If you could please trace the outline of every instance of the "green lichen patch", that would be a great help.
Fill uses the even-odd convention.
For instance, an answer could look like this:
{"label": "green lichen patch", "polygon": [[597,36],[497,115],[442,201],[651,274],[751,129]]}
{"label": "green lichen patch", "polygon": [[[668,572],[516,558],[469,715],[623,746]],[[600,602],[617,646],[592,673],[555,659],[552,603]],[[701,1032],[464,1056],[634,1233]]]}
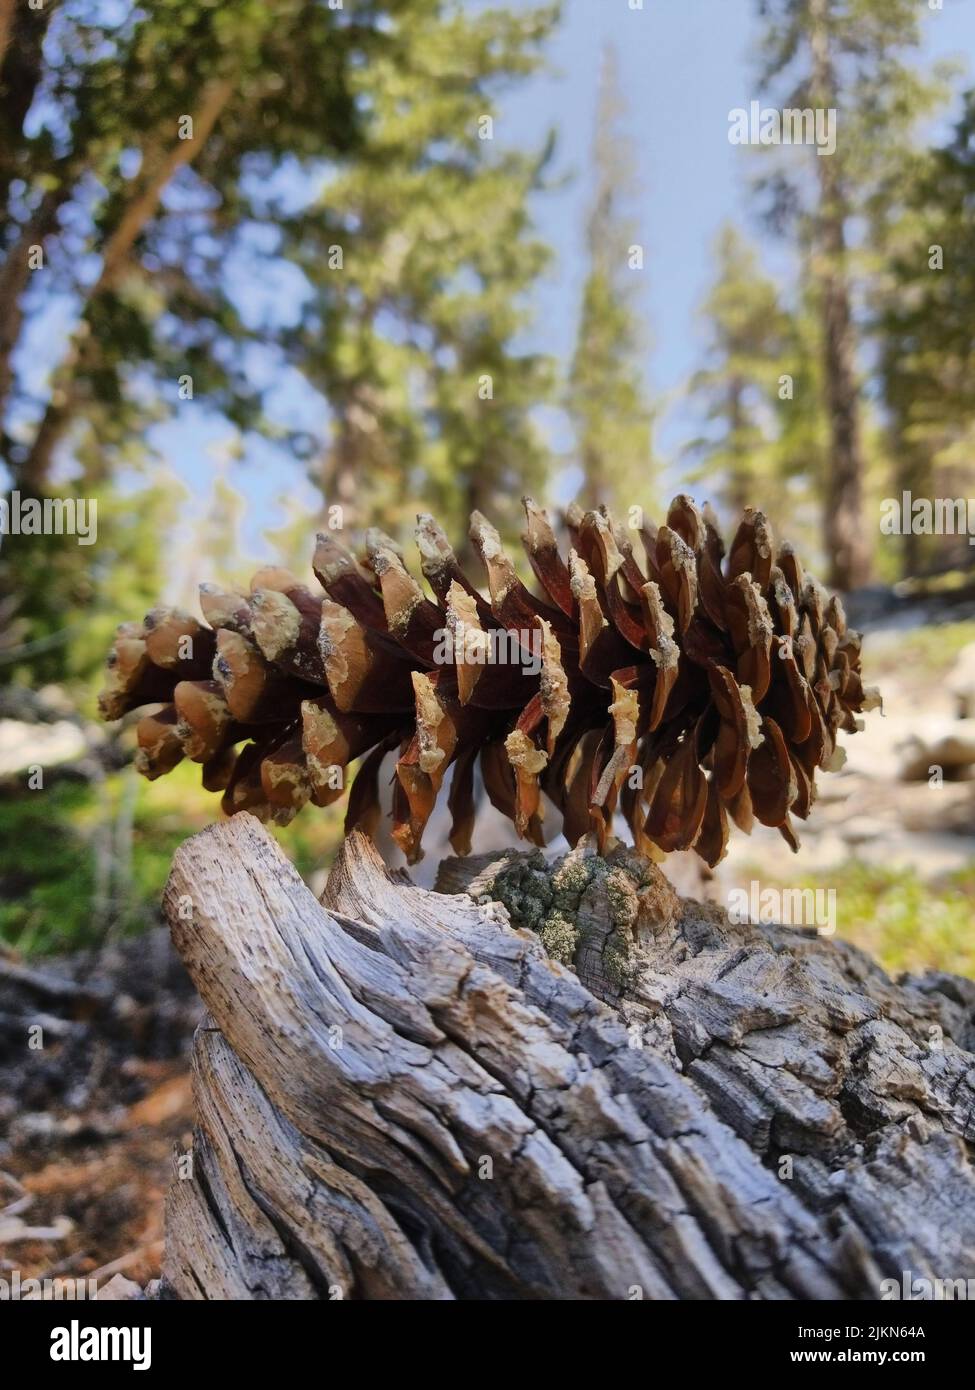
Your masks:
{"label": "green lichen patch", "polygon": [[573,922],[560,911],[554,910],[543,919],[537,931],[549,957],[566,965],[572,965],[581,935]]}
{"label": "green lichen patch", "polygon": [[606,977],[622,989],[636,967],[636,925],[640,910],[646,864],[642,859],[609,862],[583,843],[555,865],[547,862],[539,850],[508,861],[478,895],[480,901],[498,900],[506,907],[513,926],[535,931],[551,959],[573,966],[585,939],[602,959]]}
{"label": "green lichen patch", "polygon": [[582,898],[602,862],[593,857],[577,853],[568,856],[555,867],[548,864],[540,851],[508,862],[479,896],[481,902],[492,898],[504,904],[514,927],[531,929],[539,936],[549,956],[562,963],[571,965],[578,946],[580,934],[574,920]]}
{"label": "green lichen patch", "polygon": [[505,907],[514,926],[539,931],[541,924],[551,908],[553,896],[548,870],[542,853],[537,852],[509,861],[477,897],[479,902],[498,901]]}

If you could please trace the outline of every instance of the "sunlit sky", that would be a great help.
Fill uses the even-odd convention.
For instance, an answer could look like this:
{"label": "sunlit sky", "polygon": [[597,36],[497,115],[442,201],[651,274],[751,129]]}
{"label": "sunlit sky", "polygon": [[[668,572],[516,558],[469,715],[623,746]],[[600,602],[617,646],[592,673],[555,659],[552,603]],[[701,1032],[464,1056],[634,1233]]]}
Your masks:
{"label": "sunlit sky", "polygon": [[[552,127],[558,139],[555,173],[567,181],[535,199],[537,229],[555,251],[554,265],[534,297],[535,323],[526,344],[569,362],[586,266],[585,223],[591,191],[590,153],[601,56],[607,43],[615,47],[638,171],[639,195],[633,207],[648,261],[634,302],[647,337],[646,379],[661,412],[655,446],[668,467],[666,484],[677,484],[680,447],[698,431],[680,388],[701,361],[704,345],[699,308],[712,274],[712,243],[723,220],[731,218],[759,240],[767,271],[780,276],[787,267],[784,248],[761,226],[749,204],[748,185],[756,151],[728,143],[728,111],[765,97],[755,78],[756,0],[644,0],[643,10],[630,10],[628,0],[566,0],[564,20],[549,46],[548,70],[503,97],[496,129],[498,140],[536,147]],[[283,499],[312,503],[314,496],[299,467],[273,448],[256,443],[231,477],[248,502],[244,542],[259,558],[263,529],[284,520]],[[155,431],[154,440],[169,464],[201,499],[212,483],[215,464],[228,440],[227,426],[194,403],[184,408],[182,418]],[[975,53],[975,0],[946,0],[940,12],[917,0],[924,13],[925,59],[959,57],[970,74]],[[570,444],[563,420],[547,411],[543,421],[557,450]],[[555,495],[571,490],[571,472],[555,482]]]}

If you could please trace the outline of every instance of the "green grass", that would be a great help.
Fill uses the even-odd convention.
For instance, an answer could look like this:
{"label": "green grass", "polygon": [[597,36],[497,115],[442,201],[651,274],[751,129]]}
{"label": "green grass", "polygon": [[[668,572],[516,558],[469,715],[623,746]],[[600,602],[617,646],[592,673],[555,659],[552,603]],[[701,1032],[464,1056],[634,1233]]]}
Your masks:
{"label": "green grass", "polygon": [[[862,948],[892,974],[936,969],[975,978],[975,861],[939,884],[926,883],[913,869],[887,868],[851,861],[844,866],[776,886],[836,890],[837,936]],[[757,872],[763,887],[771,886],[769,880]]]}
{"label": "green grass", "polygon": [[86,787],[66,783],[44,792],[28,793],[16,799],[0,801],[0,938],[26,951],[49,951],[57,949],[59,939],[83,944],[89,932],[95,884],[94,858],[78,825],[90,795]]}
{"label": "green grass", "polygon": [[[121,864],[113,836],[124,797],[133,795],[122,775],[115,775],[98,788],[74,783],[54,783],[51,788],[0,801],[0,938],[26,954],[44,954],[86,947],[100,941],[109,922],[123,934],[140,930],[156,918],[156,907],[172,854],[187,832],[184,824],[166,823],[145,800],[142,787],[136,788],[130,859]],[[113,872],[102,888],[110,896],[107,906],[99,906],[98,864],[99,846]]]}
{"label": "green grass", "polygon": [[[109,922],[114,931],[130,935],[159,920],[159,904],[175,850],[187,837],[220,818],[219,798],[202,790],[198,768],[186,762],[169,775],[149,785],[130,770],[108,776],[100,787],[64,782],[0,801],[0,939],[25,954],[49,954],[82,948],[99,942]],[[307,808],[290,827],[270,829],[304,877],[328,865],[339,842],[345,804],[322,809]],[[100,845],[108,851],[113,873],[108,913],[98,904],[97,865]],[[131,839],[117,831],[131,815]]]}
{"label": "green grass", "polygon": [[912,671],[922,673],[926,681],[944,676],[951,668],[961,650],[967,645],[975,642],[975,620],[914,628],[895,633],[867,634],[864,640],[864,664],[866,676],[871,680],[886,674],[908,674]]}

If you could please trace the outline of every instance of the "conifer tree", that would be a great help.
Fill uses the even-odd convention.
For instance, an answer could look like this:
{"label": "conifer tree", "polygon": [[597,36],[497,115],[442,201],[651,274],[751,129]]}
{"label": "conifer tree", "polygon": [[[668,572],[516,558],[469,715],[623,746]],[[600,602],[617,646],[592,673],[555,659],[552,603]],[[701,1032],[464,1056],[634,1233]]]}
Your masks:
{"label": "conifer tree", "polygon": [[[222,413],[238,431],[279,429],[265,413],[265,393],[247,369],[253,343],[294,361],[341,421],[338,453],[358,450],[362,468],[390,499],[429,470],[444,491],[486,479],[513,493],[513,460],[541,460],[527,412],[539,395],[545,366],[511,346],[521,324],[520,296],[542,265],[544,252],[529,233],[525,202],[544,153],[524,161],[479,138],[478,121],[505,80],[532,71],[555,11],[470,13],[454,0],[384,0],[355,8],[313,0],[219,6],[162,0],[119,17],[92,0],[68,0],[39,12],[17,6],[10,42],[0,48],[3,136],[0,167],[0,424],[5,483],[42,495],[70,458],[78,490],[108,497],[113,473],[148,461],[147,428],[189,398]],[[276,337],[292,306],[270,324],[249,319],[226,271],[235,257],[247,263],[257,284],[296,252],[303,233],[320,279],[319,313],[303,322],[289,345]],[[74,321],[47,378],[19,351],[33,325],[53,307],[74,308]],[[279,179],[291,189],[327,165],[346,204],[306,206],[289,228],[275,195]],[[0,559],[0,596],[29,621],[33,603],[24,566],[12,575],[10,547]],[[75,606],[91,601],[89,587],[66,578],[42,599],[68,627]],[[349,274],[327,279],[328,247],[347,237]],[[41,89],[47,114],[40,126],[26,117]],[[493,374],[493,404],[479,401],[478,380]]]}
{"label": "conifer tree", "polygon": [[[887,487],[896,496],[907,490],[917,496],[969,496],[975,481],[972,459],[975,442],[975,265],[969,251],[971,239],[971,207],[975,192],[975,93],[968,92],[960,118],[947,142],[918,159],[913,175],[901,189],[899,207],[891,216],[890,255],[874,299],[874,327],[882,345],[880,372],[893,468]],[[901,574],[909,575],[948,558],[944,545],[907,532],[901,544]]]}
{"label": "conifer tree", "polygon": [[[260,402],[240,369],[247,332],[224,288],[224,260],[240,231],[246,179],[311,141],[341,156],[353,146],[358,122],[345,77],[350,64],[383,40],[372,15],[354,22],[321,0],[282,0],[274,8],[252,2],[231,7],[157,0],[149,7],[105,7],[96,0],[67,0],[63,5],[16,6],[0,26],[0,433],[3,485],[41,498],[55,488],[100,500],[99,534],[107,538],[116,472],[136,469],[151,458],[144,434],[189,389],[244,424],[259,418]],[[65,644],[79,614],[92,612],[113,546],[102,545],[97,559],[76,547],[40,547],[10,538],[0,559],[0,606],[17,616],[21,645]],[[52,357],[42,362],[22,349],[38,323],[66,321],[68,330],[44,336]],[[149,525],[141,536],[149,583],[155,585],[153,536]]]}
{"label": "conifer tree", "polygon": [[694,450],[702,456],[698,478],[719,477],[722,501],[737,511],[753,504],[757,495],[767,496],[777,477],[776,407],[782,377],[786,375],[790,328],[775,283],[761,272],[756,251],[732,225],[723,226],[716,243],[716,279],[702,309],[708,323],[708,364],[692,378],[691,392],[701,400],[706,420],[719,428],[718,436],[697,442]]}
{"label": "conifer tree", "polygon": [[288,355],[326,401],[331,418],[314,463],[327,505],[341,505],[346,526],[380,521],[395,530],[412,524],[403,477],[451,522],[486,506],[505,523],[513,521],[521,492],[541,486],[544,455],[529,414],[551,389],[548,363],[519,346],[526,293],[544,267],[549,253],[532,230],[528,203],[543,174],[551,143],[518,153],[503,99],[506,87],[535,70],[558,11],[551,5],[517,13],[502,8],[479,12],[446,0],[415,0],[389,30],[390,48],[351,76],[353,97],[369,115],[356,161],[325,173],[317,199],[284,224],[285,253],[301,267],[311,290],[298,326],[286,336]]}
{"label": "conifer tree", "polygon": [[921,7],[912,0],[758,0],[758,12],[764,23],[762,76],[777,87],[784,107],[821,109],[836,112],[836,152],[819,154],[815,146],[782,148],[775,174],[764,181],[774,194],[773,211],[780,224],[800,219],[800,238],[808,247],[819,315],[825,406],[829,419],[830,451],[823,497],[823,527],[831,584],[846,589],[865,583],[870,574],[872,528],[865,513],[867,461],[863,423],[860,285],[880,247],[875,240],[863,248],[852,243],[854,218],[872,219],[902,175],[904,154],[911,146],[915,123],[938,99],[942,85],[909,63],[920,44]]}
{"label": "conifer tree", "polygon": [[575,428],[577,457],[583,473],[582,500],[590,506],[614,504],[623,511],[635,500],[653,506],[652,415],[644,387],[645,348],[636,307],[645,255],[631,210],[635,191],[633,149],[623,129],[625,110],[621,100],[617,59],[612,49],[606,49],[602,68],[593,149],[595,188],[587,229],[589,268],[584,288],[576,345],[569,378],[568,410]]}

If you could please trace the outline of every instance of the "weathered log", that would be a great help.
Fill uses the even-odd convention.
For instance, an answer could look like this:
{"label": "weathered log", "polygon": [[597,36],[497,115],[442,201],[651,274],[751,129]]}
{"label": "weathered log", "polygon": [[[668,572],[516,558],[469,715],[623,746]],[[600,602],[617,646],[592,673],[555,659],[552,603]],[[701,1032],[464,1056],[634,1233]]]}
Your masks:
{"label": "weathered log", "polygon": [[182,1164],[168,1197],[164,1289],[175,1298],[664,1299],[878,1298],[884,1277],[975,1277],[975,1190],[970,1147],[975,1137],[975,984],[936,974],[894,983],[857,949],[801,930],[733,924],[717,908],[678,900],[656,867],[624,850],[604,860],[584,849],[553,865],[532,854],[445,861],[437,894],[385,868],[368,839],[350,836],[333,867],[321,906],[257,820],[242,814],[191,839],[177,852],[165,900],[175,941],[209,1012],[194,1045],[198,1119],[191,1172]]}

